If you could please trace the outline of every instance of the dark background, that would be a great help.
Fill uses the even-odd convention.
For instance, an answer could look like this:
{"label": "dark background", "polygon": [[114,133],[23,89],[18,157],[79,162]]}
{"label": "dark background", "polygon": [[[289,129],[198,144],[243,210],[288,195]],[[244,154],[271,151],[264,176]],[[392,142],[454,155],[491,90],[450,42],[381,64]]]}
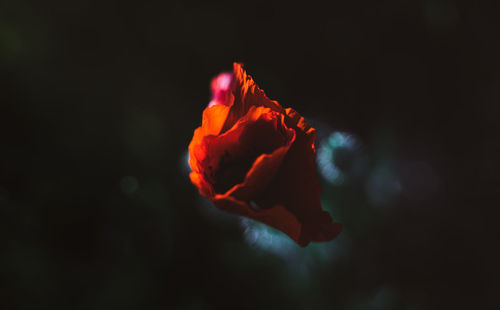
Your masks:
{"label": "dark background", "polygon": [[[396,1],[269,2],[153,1],[45,1],[3,0],[0,7],[0,309],[262,309],[496,309],[498,289],[498,240],[496,233],[499,206],[494,189],[498,165],[498,102],[500,98],[500,23],[499,4],[452,0]],[[302,249],[288,245],[289,252],[281,252],[277,240],[267,249],[247,240],[239,220],[213,212],[188,180],[185,153],[194,129],[201,123],[201,113],[210,99],[209,82],[218,72],[232,70],[232,61],[240,61],[268,95],[287,107],[293,107],[317,125],[320,139],[334,129],[356,135],[367,163],[366,172],[355,181],[333,185],[323,180],[324,205],[345,228],[338,240]],[[371,173],[381,166],[397,181],[396,191]],[[320,259],[316,251],[331,253]]]}

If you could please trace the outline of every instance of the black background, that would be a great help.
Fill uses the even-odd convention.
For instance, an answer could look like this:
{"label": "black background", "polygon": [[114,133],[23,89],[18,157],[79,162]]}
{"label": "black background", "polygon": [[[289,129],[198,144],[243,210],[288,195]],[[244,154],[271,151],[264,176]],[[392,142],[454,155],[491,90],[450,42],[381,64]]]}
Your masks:
{"label": "black background", "polygon": [[[435,0],[297,2],[287,1],[216,2],[206,1],[3,1],[0,7],[0,307],[6,309],[64,308],[69,309],[424,309],[495,309],[498,280],[497,200],[498,104],[500,97],[500,5],[469,1]],[[187,176],[184,155],[193,133],[210,98],[209,80],[219,72],[232,70],[232,61],[240,61],[270,97],[327,127],[355,134],[374,158],[381,144],[386,156],[403,161],[424,161],[439,179],[437,188],[423,198],[416,195],[396,199],[387,210],[362,221],[365,211],[353,198],[336,207],[336,213],[345,225],[345,234],[351,237],[351,250],[341,259],[312,266],[309,275],[297,275],[280,257],[246,244],[238,224],[214,221],[203,214],[205,206]],[[348,191],[356,198],[361,190],[355,186],[333,189],[324,185],[323,194]],[[391,291],[389,304],[375,301],[380,288]]]}

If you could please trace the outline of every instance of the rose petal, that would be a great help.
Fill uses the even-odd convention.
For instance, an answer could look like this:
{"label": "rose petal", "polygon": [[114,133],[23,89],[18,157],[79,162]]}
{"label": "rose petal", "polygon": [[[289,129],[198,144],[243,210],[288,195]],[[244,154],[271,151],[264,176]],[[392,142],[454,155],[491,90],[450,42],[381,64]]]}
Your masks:
{"label": "rose petal", "polygon": [[260,197],[260,201],[256,202],[266,208],[276,205],[282,205],[297,218],[297,220],[301,225],[301,234],[299,240],[295,240],[303,247],[312,241],[325,241],[330,240],[336,236],[341,230],[341,225],[337,223],[333,223],[330,214],[322,210],[320,198],[320,186],[316,171],[314,142],[315,136],[315,130],[309,126],[299,114],[291,109],[287,109],[288,118],[286,121],[287,125],[296,130],[296,137],[294,142],[283,161],[279,170],[276,174],[271,186],[266,189],[266,193]]}
{"label": "rose petal", "polygon": [[224,132],[233,126],[240,118],[244,117],[252,106],[257,107],[264,106],[276,112],[283,113],[283,109],[279,103],[268,98],[263,90],[261,90],[253,80],[251,76],[246,73],[242,65],[238,63],[233,63],[233,72],[234,78],[232,92],[234,96],[234,102],[232,105],[225,124],[222,130]]}
{"label": "rose petal", "polygon": [[202,174],[194,172],[190,172],[190,178],[193,184],[198,188],[201,195],[208,198],[211,197],[215,194],[212,187],[205,179]]}
{"label": "rose petal", "polygon": [[283,159],[287,153],[291,145],[295,139],[295,133],[293,130],[293,136],[288,144],[277,149],[272,154],[264,154],[258,157],[247,174],[243,183],[235,185],[234,187],[227,192],[227,195],[231,195],[244,201],[248,201],[257,196],[259,192],[266,188],[273,179],[280,166]]}
{"label": "rose petal", "polygon": [[307,143],[310,143],[313,149],[315,150],[314,143],[316,136],[316,130],[308,124],[304,118],[297,112],[291,108],[286,108],[285,112],[287,116],[286,121],[287,126],[291,128],[298,129],[305,134],[308,138]]}
{"label": "rose petal", "polygon": [[[287,123],[296,128],[295,138],[288,148],[282,147],[266,158],[261,157],[256,161],[247,175],[244,182],[234,187],[223,195],[217,194],[213,200],[214,204],[219,208],[257,220],[280,230],[287,234],[301,246],[305,246],[312,241],[329,241],[339,234],[342,228],[341,224],[332,222],[330,214],[321,208],[320,195],[320,187],[316,172],[316,165],[314,159],[314,146],[315,132],[298,113],[290,109],[288,115]],[[255,210],[248,204],[252,201],[264,209]]]}
{"label": "rose petal", "polygon": [[[219,193],[223,193],[242,182],[259,156],[263,154],[271,154],[282,146],[287,145],[285,152],[293,139],[294,131],[286,128],[282,117],[268,108],[260,107],[251,107],[248,113],[233,126],[229,131],[217,136],[213,135],[205,136],[197,147],[192,149],[193,162],[191,166],[196,167],[198,173],[202,173],[207,181],[212,184],[215,191]],[[265,159],[263,163],[277,162],[274,156]],[[277,152],[276,157],[284,151]]]}

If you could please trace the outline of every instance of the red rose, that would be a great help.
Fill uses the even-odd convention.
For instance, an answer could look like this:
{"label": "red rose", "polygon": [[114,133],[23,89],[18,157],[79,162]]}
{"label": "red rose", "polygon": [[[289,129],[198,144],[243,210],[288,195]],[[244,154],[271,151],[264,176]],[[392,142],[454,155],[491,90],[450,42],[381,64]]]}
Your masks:
{"label": "red rose", "polygon": [[193,138],[189,146],[191,172],[190,177],[193,184],[197,186],[201,194],[210,200],[218,208],[229,212],[257,220],[284,232],[301,246],[305,246],[312,241],[329,241],[341,232],[341,224],[333,222],[328,212],[322,210],[320,199],[320,186],[316,171],[314,142],[316,133],[297,112],[290,108],[283,109],[278,102],[270,100],[243,69],[241,64],[235,63],[233,74],[227,73],[221,74],[212,81],[213,99],[203,113],[202,126],[195,130]]}

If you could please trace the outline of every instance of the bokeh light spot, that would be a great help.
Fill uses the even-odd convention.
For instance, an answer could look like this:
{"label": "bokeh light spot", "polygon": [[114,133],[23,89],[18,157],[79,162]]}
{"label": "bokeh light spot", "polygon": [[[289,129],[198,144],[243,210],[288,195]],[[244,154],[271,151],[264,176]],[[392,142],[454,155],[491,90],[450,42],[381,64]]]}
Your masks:
{"label": "bokeh light spot", "polygon": [[317,163],[321,174],[330,184],[339,185],[357,177],[364,171],[366,165],[366,161],[361,151],[360,142],[352,135],[342,132],[334,132],[321,141],[317,156]]}
{"label": "bokeh light spot", "polygon": [[241,225],[244,229],[243,236],[246,243],[251,247],[262,252],[277,256],[282,259],[286,266],[290,271],[299,276],[308,278],[312,270],[322,263],[329,263],[346,256],[346,235],[342,234],[333,241],[325,243],[312,243],[303,249],[285,234],[273,228],[259,222],[246,218],[240,218]]}

